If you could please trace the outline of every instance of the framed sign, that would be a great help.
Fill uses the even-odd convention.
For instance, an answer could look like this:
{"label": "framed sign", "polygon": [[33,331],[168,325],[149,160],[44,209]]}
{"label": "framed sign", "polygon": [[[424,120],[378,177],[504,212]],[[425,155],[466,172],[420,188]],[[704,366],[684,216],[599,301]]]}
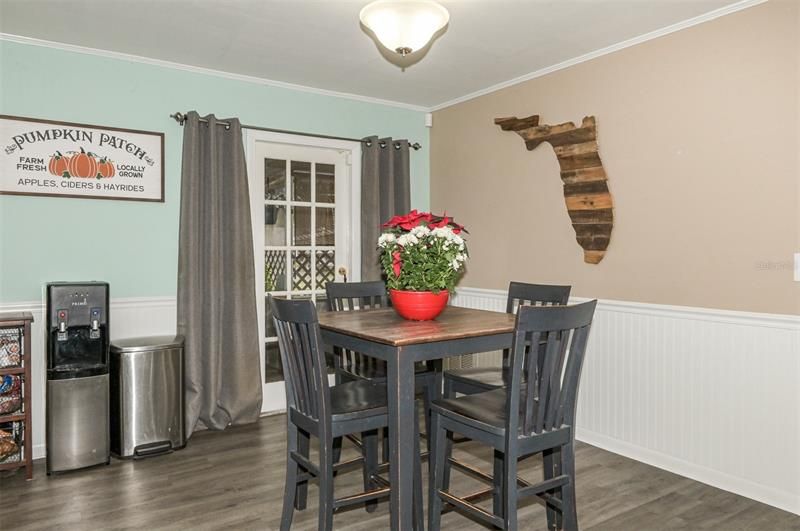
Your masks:
{"label": "framed sign", "polygon": [[87,198],[164,202],[164,134],[160,133],[0,115],[0,194]]}

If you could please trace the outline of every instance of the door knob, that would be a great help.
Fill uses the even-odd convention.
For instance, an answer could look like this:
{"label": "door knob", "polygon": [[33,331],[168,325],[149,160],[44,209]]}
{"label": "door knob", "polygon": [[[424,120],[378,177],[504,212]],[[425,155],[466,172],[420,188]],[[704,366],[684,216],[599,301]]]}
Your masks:
{"label": "door knob", "polygon": [[340,266],[338,269],[338,274],[342,276],[344,282],[347,282],[347,268],[343,266]]}

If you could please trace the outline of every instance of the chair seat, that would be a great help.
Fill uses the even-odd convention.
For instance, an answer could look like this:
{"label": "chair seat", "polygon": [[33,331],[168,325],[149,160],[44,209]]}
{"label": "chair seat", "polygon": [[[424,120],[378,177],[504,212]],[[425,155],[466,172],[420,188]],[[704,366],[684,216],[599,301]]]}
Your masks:
{"label": "chair seat", "polygon": [[475,394],[462,396],[457,398],[447,398],[436,400],[432,403],[432,409],[445,416],[452,417],[456,415],[469,418],[496,428],[505,428],[506,420],[506,400],[507,390],[503,388]]}
{"label": "chair seat", "polygon": [[465,384],[472,385],[477,384],[482,387],[493,388],[498,388],[505,387],[510,384],[508,368],[477,367],[471,368],[451,369],[444,372],[444,378],[454,380]]}
{"label": "chair seat", "polygon": [[330,388],[332,416],[334,420],[349,420],[371,416],[386,414],[387,410],[387,390],[385,384],[375,382],[368,380],[357,380],[333,386]]}
{"label": "chair seat", "polygon": [[[493,432],[500,434],[505,432],[507,405],[506,407],[507,388],[503,388],[455,398],[447,398],[434,401],[431,407],[435,412],[460,421],[467,419],[483,424],[491,428]],[[554,434],[561,433],[569,433],[569,426],[563,426],[550,432]],[[527,388],[523,383],[520,390],[520,401],[524,401]],[[523,422],[521,409],[518,424],[521,431]]]}

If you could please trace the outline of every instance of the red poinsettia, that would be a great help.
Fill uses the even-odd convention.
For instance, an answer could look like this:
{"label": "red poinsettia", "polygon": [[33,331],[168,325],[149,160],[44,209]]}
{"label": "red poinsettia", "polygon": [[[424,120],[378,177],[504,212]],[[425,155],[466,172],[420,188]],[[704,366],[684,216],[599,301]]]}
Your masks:
{"label": "red poinsettia", "polygon": [[423,221],[430,222],[433,217],[430,213],[425,213],[419,212],[415,209],[405,215],[399,216],[395,216],[389,220],[389,221],[382,225],[382,228],[400,228],[407,231],[417,226]]}
{"label": "red poinsettia", "polygon": [[463,231],[466,232],[463,226],[453,221],[454,220],[446,215],[441,216],[426,212],[419,212],[415,209],[406,214],[401,216],[395,216],[381,226],[385,229],[398,229],[402,231],[408,231],[424,223],[430,229],[449,226],[456,235]]}

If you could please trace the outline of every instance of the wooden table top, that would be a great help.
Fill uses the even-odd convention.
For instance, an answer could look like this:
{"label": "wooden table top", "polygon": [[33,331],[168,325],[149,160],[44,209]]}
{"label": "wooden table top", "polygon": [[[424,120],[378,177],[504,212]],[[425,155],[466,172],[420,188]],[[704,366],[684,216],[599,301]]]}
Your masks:
{"label": "wooden table top", "polygon": [[354,336],[363,339],[393,346],[402,346],[513,332],[516,317],[512,314],[449,306],[434,321],[410,321],[401,317],[391,308],[350,312],[346,311],[338,312],[319,312],[319,324],[322,329]]}

